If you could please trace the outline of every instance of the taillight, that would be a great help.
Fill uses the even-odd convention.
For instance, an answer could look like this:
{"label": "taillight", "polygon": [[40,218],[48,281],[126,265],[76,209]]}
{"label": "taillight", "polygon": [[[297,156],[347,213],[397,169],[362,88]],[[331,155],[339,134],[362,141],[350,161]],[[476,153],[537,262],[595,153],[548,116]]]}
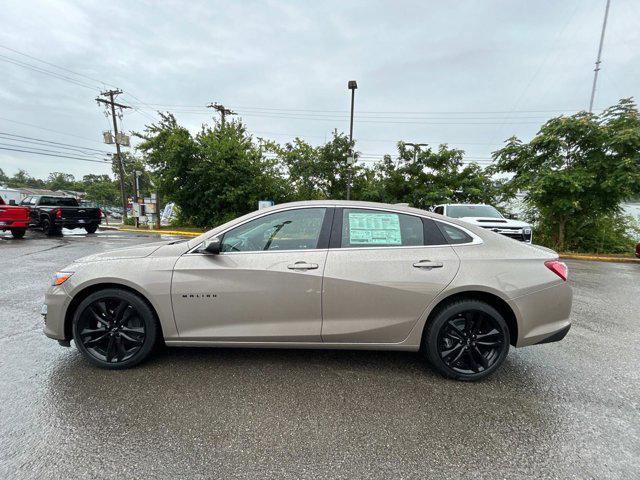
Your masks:
{"label": "taillight", "polygon": [[61,219],[62,217],[62,211],[61,209],[57,209],[55,214],[56,218]]}
{"label": "taillight", "polygon": [[98,216],[99,218],[103,218],[103,212],[99,207],[98,212]]}
{"label": "taillight", "polygon": [[566,281],[568,276],[568,268],[566,264],[562,262],[555,260],[545,261],[545,266],[557,275],[564,281]]}

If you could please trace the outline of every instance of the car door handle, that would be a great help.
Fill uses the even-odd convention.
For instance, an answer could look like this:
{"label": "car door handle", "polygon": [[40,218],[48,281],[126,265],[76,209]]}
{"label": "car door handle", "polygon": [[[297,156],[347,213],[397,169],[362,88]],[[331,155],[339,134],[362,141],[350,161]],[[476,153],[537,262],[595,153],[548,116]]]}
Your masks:
{"label": "car door handle", "polygon": [[303,261],[299,261],[294,263],[287,266],[288,269],[295,270],[307,270],[316,269],[318,268],[318,264],[314,263],[308,263]]}
{"label": "car door handle", "polygon": [[442,268],[444,263],[440,262],[436,262],[428,260],[422,260],[413,264],[413,267],[418,268],[432,269],[433,268]]}

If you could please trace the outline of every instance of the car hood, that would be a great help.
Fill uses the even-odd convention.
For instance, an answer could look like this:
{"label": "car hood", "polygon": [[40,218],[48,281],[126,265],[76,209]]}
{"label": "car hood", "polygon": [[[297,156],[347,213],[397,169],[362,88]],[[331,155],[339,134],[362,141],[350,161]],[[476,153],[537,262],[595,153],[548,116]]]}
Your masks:
{"label": "car hood", "polygon": [[171,242],[159,242],[149,243],[142,245],[130,247],[104,252],[83,257],[75,261],[74,263],[83,263],[121,259],[134,258],[143,258],[149,256],[161,247]]}
{"label": "car hood", "polygon": [[494,227],[498,228],[503,227],[530,227],[530,224],[521,221],[509,219],[503,219],[487,217],[460,217],[459,220],[479,226],[487,228],[488,227]]}

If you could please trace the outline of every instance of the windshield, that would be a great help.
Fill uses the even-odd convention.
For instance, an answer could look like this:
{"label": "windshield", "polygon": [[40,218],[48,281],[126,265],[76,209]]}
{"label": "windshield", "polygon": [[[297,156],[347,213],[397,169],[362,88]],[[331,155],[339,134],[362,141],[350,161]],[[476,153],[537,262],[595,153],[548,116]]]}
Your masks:
{"label": "windshield", "polygon": [[78,207],[77,199],[70,197],[42,197],[38,205],[45,206],[61,206]]}
{"label": "windshield", "polygon": [[451,205],[447,207],[447,216],[455,218],[472,217],[504,218],[497,209],[489,205]]}

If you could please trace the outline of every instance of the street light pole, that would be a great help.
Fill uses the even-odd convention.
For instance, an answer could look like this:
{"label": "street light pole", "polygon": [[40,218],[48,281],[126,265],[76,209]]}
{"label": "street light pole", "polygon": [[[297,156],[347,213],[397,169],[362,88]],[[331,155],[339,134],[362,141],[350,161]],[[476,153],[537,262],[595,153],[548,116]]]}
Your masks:
{"label": "street light pole", "polygon": [[414,156],[413,160],[415,164],[417,159],[417,155],[420,149],[420,147],[428,147],[428,144],[422,143],[406,143],[403,145],[408,146],[410,146],[414,148]]}
{"label": "street light pole", "polygon": [[350,119],[349,150],[349,158],[347,168],[347,194],[346,199],[349,200],[350,198],[351,183],[352,169],[352,163],[355,159],[353,152],[353,128],[354,108],[355,90],[358,89],[356,80],[350,80],[348,83],[348,89],[351,90],[351,102]]}

